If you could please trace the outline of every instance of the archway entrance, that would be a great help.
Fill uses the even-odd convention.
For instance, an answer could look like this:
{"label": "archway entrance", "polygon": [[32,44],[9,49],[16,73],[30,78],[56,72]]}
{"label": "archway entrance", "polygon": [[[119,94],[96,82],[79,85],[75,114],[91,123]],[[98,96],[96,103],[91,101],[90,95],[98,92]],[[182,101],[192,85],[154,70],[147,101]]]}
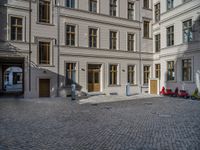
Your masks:
{"label": "archway entrance", "polygon": [[6,69],[4,69],[3,74],[3,81],[4,79],[3,86],[3,91],[8,92],[22,92],[23,90],[23,69],[20,67],[12,66],[8,66],[8,68]]}
{"label": "archway entrance", "polygon": [[24,91],[24,60],[22,57],[21,59],[11,58],[7,59],[3,58],[5,59],[0,59],[0,72],[1,76],[0,81],[0,96],[16,96],[23,95]]}

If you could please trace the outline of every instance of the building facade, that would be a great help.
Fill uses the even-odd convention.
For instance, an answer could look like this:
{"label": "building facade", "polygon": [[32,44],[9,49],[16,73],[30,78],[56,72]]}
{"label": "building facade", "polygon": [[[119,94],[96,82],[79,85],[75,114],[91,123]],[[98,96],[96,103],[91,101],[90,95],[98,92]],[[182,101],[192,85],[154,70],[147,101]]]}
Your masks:
{"label": "building facade", "polygon": [[[89,93],[100,94],[115,94],[124,95],[126,91],[126,84],[130,83],[130,90],[132,94],[148,92],[150,78],[159,78],[160,83],[159,87],[166,86],[164,87],[186,89],[191,93],[196,87],[199,87],[200,76],[199,63],[199,16],[200,2],[197,0],[184,1],[180,0],[175,1],[143,0],[34,0],[30,1],[26,0],[1,0],[0,3],[0,75],[0,95],[19,95],[25,97],[53,97],[60,96],[65,97],[71,94],[71,84],[76,84],[77,94],[84,95]],[[9,84],[8,80],[16,82]],[[19,71],[11,73],[13,69]]]}
{"label": "building facade", "polygon": [[165,86],[165,87],[174,89],[177,87],[181,89],[187,90],[190,94],[194,91],[197,86],[200,91],[200,66],[199,68],[200,60],[200,0],[167,0],[163,1],[157,0],[153,0],[153,37],[154,65],[154,77],[160,78],[160,87]]}
{"label": "building facade", "polygon": [[148,91],[148,79],[153,75],[152,30],[152,4],[150,1],[118,0],[34,0],[30,1],[22,0],[4,0],[0,2],[1,13],[0,44],[0,72],[2,75],[0,81],[0,91],[1,95],[6,95],[11,92],[7,90],[6,73],[11,67],[21,68],[22,80],[22,89],[20,94],[19,91],[11,91],[26,97],[65,96],[70,95],[72,83],[76,84],[78,94],[96,93],[103,94],[125,94],[126,83],[130,83],[132,93],[138,93]]}

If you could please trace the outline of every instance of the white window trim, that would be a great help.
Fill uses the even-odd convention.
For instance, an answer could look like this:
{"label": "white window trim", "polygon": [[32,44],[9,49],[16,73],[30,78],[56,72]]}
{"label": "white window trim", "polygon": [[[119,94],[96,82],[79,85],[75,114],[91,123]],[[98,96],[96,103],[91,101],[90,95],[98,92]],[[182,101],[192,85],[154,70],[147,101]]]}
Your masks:
{"label": "white window trim", "polygon": [[132,51],[130,51],[128,49],[128,36],[129,34],[133,34],[134,36],[134,47],[133,48],[135,49],[131,52],[135,52],[136,52],[136,42],[137,38],[136,37],[136,33],[132,32],[127,32],[126,35],[126,49],[129,53],[130,52]]}
{"label": "white window trim", "polygon": [[[109,87],[116,86],[120,86],[120,82],[121,84],[120,79],[121,77],[120,74],[121,76],[120,71],[121,67],[120,64],[116,63],[109,63],[108,66],[108,85]],[[110,82],[110,65],[117,65],[117,84],[115,85],[111,85]]]}
{"label": "white window trim", "polygon": [[137,71],[136,66],[138,65],[134,64],[127,64],[127,80],[126,80],[128,84],[128,66],[134,66],[134,84],[130,84],[133,85],[137,85],[137,80],[135,79],[137,79],[136,75],[137,77],[136,69]]}
{"label": "white window trim", "polygon": [[[166,70],[165,81],[169,83],[170,82],[177,82],[177,60],[173,59],[168,59],[170,60],[166,60],[165,67],[166,65]],[[168,64],[167,63],[171,61],[174,61],[174,71],[175,75],[174,76],[174,80],[168,80],[167,77],[168,73],[167,75],[168,72],[168,68],[167,66]],[[182,68],[181,67],[181,69],[182,69]]]}
{"label": "white window trim", "polygon": [[[26,18],[23,16],[10,14],[8,16],[8,28],[7,33],[8,37],[7,35],[7,40],[11,41],[20,42],[25,42],[26,40],[26,35],[25,37],[26,33],[25,34],[26,28],[25,30],[26,26],[26,20],[25,22]],[[11,40],[11,17],[23,18],[22,19],[22,40]]]}
{"label": "white window trim", "polygon": [[149,79],[151,79],[152,75],[152,65],[147,64],[143,64],[142,67],[142,85],[145,86],[149,86],[149,83],[148,85],[149,81],[148,82],[147,84],[144,84],[144,68],[145,66],[149,66],[150,76],[149,74]]}
{"label": "white window trim", "polygon": [[66,66],[67,68],[66,64],[69,63],[74,63],[75,64],[76,78],[76,84],[79,84],[79,62],[77,61],[64,61],[64,68],[65,66],[64,71],[64,75],[65,75],[64,79],[64,83],[63,83],[66,87]]}
{"label": "white window trim", "polygon": [[[194,64],[194,60],[193,57],[184,57],[183,59],[182,57],[180,64],[181,62],[181,68],[180,66],[181,70],[180,72],[181,76],[180,75],[181,79],[180,80],[182,81],[180,82],[189,83],[193,83],[194,81],[194,66],[193,68]],[[183,66],[182,61],[186,59],[191,59],[191,80],[187,81],[184,81],[182,77],[183,77]]]}
{"label": "white window trim", "polygon": [[[64,42],[66,46],[71,47],[78,47],[79,45],[79,28],[78,30],[79,26],[77,24],[69,23],[65,23],[64,32],[65,30],[64,37],[65,37]],[[74,46],[66,45],[66,37],[67,39],[66,33],[66,29],[67,25],[75,26],[75,45]]]}
{"label": "white window trim", "polygon": [[110,43],[111,45],[110,40],[110,33],[112,32],[116,32],[117,41],[116,42],[116,49],[110,49],[113,50],[119,50],[120,49],[119,46],[120,48],[119,42],[120,44],[119,40],[120,42],[120,32],[116,30],[109,30],[109,50],[110,48]]}
{"label": "white window trim", "polygon": [[53,24],[53,4],[52,0],[46,0],[44,1],[49,1],[50,3],[50,22],[48,23],[40,22],[39,19],[39,1],[41,0],[37,0],[37,23],[40,24],[45,24],[43,25],[48,24],[46,25],[51,24]]}
{"label": "white window trim", "polygon": [[[97,31],[97,45],[96,49],[100,48],[100,28],[98,27],[92,26],[88,26],[88,48],[92,48],[94,47],[89,47],[89,29],[96,29]],[[95,50],[95,47],[94,48]]]}
{"label": "white window trim", "polygon": [[[54,64],[54,60],[53,57],[54,59],[53,53],[54,49],[53,51],[53,39],[45,38],[38,38],[36,39],[37,41],[37,64],[42,67],[47,67],[55,65]],[[50,42],[50,64],[40,64],[39,61],[39,42]]]}

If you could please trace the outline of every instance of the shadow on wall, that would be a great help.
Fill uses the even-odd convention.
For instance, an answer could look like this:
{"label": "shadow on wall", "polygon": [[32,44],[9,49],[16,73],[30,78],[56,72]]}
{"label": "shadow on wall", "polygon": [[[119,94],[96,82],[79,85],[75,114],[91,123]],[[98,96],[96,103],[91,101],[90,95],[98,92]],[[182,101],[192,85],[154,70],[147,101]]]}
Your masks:
{"label": "shadow on wall", "polygon": [[[57,95],[57,83],[58,74],[50,70],[42,68],[38,66],[34,63],[32,62],[32,77],[35,79],[32,81],[32,85],[35,84],[37,86],[39,86],[39,82],[37,85],[36,83],[38,78],[41,79],[51,79],[51,83],[50,92],[52,97],[58,96]],[[74,84],[76,85],[76,90],[78,95],[81,96],[85,96],[86,94],[86,93],[82,91],[82,86],[75,82],[69,79],[66,82],[66,77],[62,75],[59,75],[60,84],[59,85],[59,96],[64,97],[71,96],[71,86],[72,82]],[[34,76],[34,74],[38,75],[39,76]],[[67,85],[66,83],[71,83]],[[27,82],[29,81],[24,81]],[[33,65],[34,64],[34,67]]]}
{"label": "shadow on wall", "polygon": [[[39,79],[51,79],[50,88],[50,92],[52,97],[58,96],[57,95],[57,82],[58,74],[56,73],[57,69],[56,68],[52,68],[52,70],[49,70],[48,67],[41,67],[32,61],[31,64],[31,92],[28,92],[28,82],[29,84],[28,76],[29,70],[28,72],[28,67],[25,67],[24,70],[25,77],[24,80],[25,92],[27,92],[28,96],[31,97],[37,97],[39,93]],[[76,90],[78,95],[82,96],[86,96],[86,93],[82,91],[82,86],[75,82],[74,82],[71,80],[66,81],[66,77],[63,75],[59,75],[60,82],[59,91],[59,95],[62,97],[70,96],[71,94],[71,85],[66,85],[67,81],[69,83],[74,83],[76,86]],[[3,41],[0,41],[0,46],[1,44],[4,50],[10,50],[8,51],[7,52],[8,56],[12,57],[13,58],[25,58],[25,66],[28,66],[29,62],[28,61],[28,57],[26,57],[22,51],[11,43]]]}
{"label": "shadow on wall", "polygon": [[[188,38],[192,38],[192,42],[187,42],[178,47],[177,54],[177,56],[174,63],[175,71],[175,80],[178,82],[166,82],[166,87],[174,90],[177,86],[180,89],[186,90],[191,94],[197,87],[200,91],[200,14],[194,22],[193,21],[192,30],[192,34],[188,36]],[[185,74],[183,74],[183,60],[185,59],[191,59],[191,69],[190,69],[185,72],[191,72],[191,80],[187,81],[183,81],[183,76],[188,76]],[[167,79],[168,72],[165,73],[165,74],[165,82]]]}

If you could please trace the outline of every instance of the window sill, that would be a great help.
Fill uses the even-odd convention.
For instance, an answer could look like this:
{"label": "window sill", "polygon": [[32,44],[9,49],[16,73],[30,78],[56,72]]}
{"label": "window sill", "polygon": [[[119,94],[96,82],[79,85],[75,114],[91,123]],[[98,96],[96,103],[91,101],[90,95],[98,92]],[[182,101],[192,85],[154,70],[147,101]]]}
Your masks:
{"label": "window sill", "polygon": [[184,84],[182,83],[191,84],[196,83],[193,81],[181,81],[180,83]]}
{"label": "window sill", "polygon": [[130,84],[131,87],[138,86],[137,84]]}
{"label": "window sill", "polygon": [[67,48],[68,47],[74,48],[79,46],[73,45],[68,45],[66,44]]}
{"label": "window sill", "polygon": [[148,84],[144,84],[143,83],[142,88],[148,88],[150,86]]}
{"label": "window sill", "polygon": [[170,48],[176,46],[174,45],[170,45],[168,46],[167,44],[166,48]]}
{"label": "window sill", "polygon": [[50,23],[46,23],[37,21],[36,24],[43,25],[52,26],[56,26],[54,24]]}
{"label": "window sill", "polygon": [[169,80],[165,82],[169,83],[177,83],[177,81],[175,80]]}
{"label": "window sill", "polygon": [[151,39],[153,38],[147,37],[143,37],[143,39],[153,40]]}
{"label": "window sill", "polygon": [[108,87],[121,87],[121,85],[108,85]]}
{"label": "window sill", "polygon": [[143,9],[151,11],[153,10],[150,8],[143,7]]}
{"label": "window sill", "polygon": [[42,64],[38,64],[38,67],[55,67],[55,65],[48,65]]}
{"label": "window sill", "polygon": [[23,40],[10,40],[10,42],[17,43],[25,43],[25,41]]}
{"label": "window sill", "polygon": [[193,40],[191,41],[184,42],[183,40],[183,44],[191,44],[195,41]]}

